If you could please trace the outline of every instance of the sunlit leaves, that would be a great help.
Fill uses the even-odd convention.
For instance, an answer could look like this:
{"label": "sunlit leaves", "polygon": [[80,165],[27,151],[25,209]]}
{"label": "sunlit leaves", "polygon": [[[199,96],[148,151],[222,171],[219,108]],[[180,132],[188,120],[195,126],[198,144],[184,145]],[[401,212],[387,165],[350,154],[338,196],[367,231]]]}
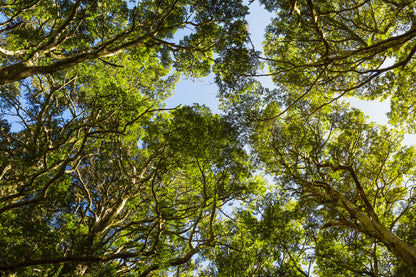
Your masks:
{"label": "sunlit leaves", "polygon": [[[398,3],[389,1],[308,1],[262,1],[269,10],[275,12],[275,17],[266,30],[265,55],[273,80],[279,85],[294,87],[300,91],[307,91],[308,95],[319,93],[323,94],[321,104],[338,95],[354,95],[368,99],[392,99],[392,111],[391,118],[393,123],[408,123],[412,129],[414,124],[412,115],[413,99],[408,92],[414,90],[414,74],[415,34],[414,24],[415,18],[413,1],[402,1]],[[309,91],[312,86],[317,90]]]}
{"label": "sunlit leaves", "polygon": [[[308,108],[314,105],[310,102],[304,101],[287,111],[287,115],[273,118],[272,114],[280,111],[272,103],[265,111],[264,121],[259,127],[258,132],[252,136],[252,142],[259,160],[289,194],[297,200],[302,210],[309,212],[303,224],[313,229],[315,239],[307,243],[312,247],[318,266],[318,272],[324,276],[329,276],[333,273],[342,271],[359,273],[372,272],[400,272],[399,267],[391,270],[391,265],[396,259],[401,263],[399,251],[390,248],[389,243],[373,232],[365,222],[363,213],[376,222],[384,225],[382,233],[389,232],[396,233],[406,214],[412,215],[414,182],[414,148],[400,146],[402,138],[399,132],[384,127],[366,123],[361,112],[349,109],[344,105],[327,106],[310,114]],[[352,252],[359,256],[356,260],[349,260]],[[348,234],[352,231],[356,233],[353,239]],[[408,249],[413,249],[410,243]]]}

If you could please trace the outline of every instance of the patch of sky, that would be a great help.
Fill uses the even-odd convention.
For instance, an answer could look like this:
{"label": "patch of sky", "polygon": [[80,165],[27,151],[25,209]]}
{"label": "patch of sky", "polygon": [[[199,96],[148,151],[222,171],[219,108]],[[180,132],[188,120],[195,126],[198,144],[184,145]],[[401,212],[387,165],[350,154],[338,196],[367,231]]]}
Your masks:
{"label": "patch of sky", "polygon": [[[351,106],[360,110],[367,116],[367,122],[374,122],[380,125],[384,125],[390,128],[395,128],[388,123],[389,121],[388,114],[390,111],[390,100],[388,99],[381,101],[376,100],[368,101],[359,99],[354,97],[351,97],[344,100],[350,103]],[[405,134],[402,144],[410,146],[412,145],[416,145],[416,134]]]}
{"label": "patch of sky", "polygon": [[0,119],[6,120],[10,127],[11,132],[15,133],[20,131],[26,127],[26,120],[28,119],[27,114],[25,107],[27,108],[28,104],[24,96],[21,95],[17,97],[16,101],[12,101],[12,98],[1,97],[0,100],[2,104],[0,108]]}
{"label": "patch of sky", "polygon": [[[190,78],[186,79],[181,79],[177,85],[171,97],[165,101],[168,108],[173,108],[180,105],[191,105],[195,103],[208,106],[214,113],[221,113],[219,106],[220,103],[217,97],[218,89],[214,81],[214,75],[210,74],[208,77],[200,79],[194,79]],[[271,14],[264,9],[258,2],[252,2],[249,6],[249,14],[247,17],[248,27],[252,42],[255,48],[259,51],[261,51],[265,33],[265,29],[271,19]],[[178,31],[175,35],[173,42],[179,42],[184,36],[189,35],[192,31],[192,29],[186,28]],[[274,87],[270,77],[259,77],[264,87]],[[251,1],[243,1],[247,4]]]}

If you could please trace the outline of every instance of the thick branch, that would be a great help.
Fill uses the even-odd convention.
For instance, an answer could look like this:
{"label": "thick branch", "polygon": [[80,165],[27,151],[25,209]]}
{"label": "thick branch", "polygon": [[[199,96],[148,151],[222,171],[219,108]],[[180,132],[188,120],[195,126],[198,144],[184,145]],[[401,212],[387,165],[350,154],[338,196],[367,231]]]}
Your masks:
{"label": "thick branch", "polygon": [[372,237],[377,239],[383,243],[398,257],[402,258],[411,268],[416,269],[416,247],[406,242],[402,239],[394,234],[377,220],[375,220],[369,217],[364,213],[355,204],[348,200],[348,198],[336,189],[329,186],[325,192],[316,190],[316,194],[319,194],[324,202],[331,202],[337,206],[342,208],[349,212],[351,217],[361,223],[361,227],[358,231],[362,232]]}

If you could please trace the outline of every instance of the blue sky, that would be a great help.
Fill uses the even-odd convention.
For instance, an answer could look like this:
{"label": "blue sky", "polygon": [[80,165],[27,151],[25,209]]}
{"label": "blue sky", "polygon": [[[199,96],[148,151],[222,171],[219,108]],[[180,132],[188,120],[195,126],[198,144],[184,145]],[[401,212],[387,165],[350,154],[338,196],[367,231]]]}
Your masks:
{"label": "blue sky", "polygon": [[[220,112],[218,108],[219,102],[217,96],[218,89],[214,81],[214,75],[209,75],[211,76],[201,79],[183,79],[179,81],[173,94],[166,102],[168,108],[172,108],[181,105],[191,105],[194,103],[203,104],[209,107],[215,114]],[[262,42],[264,38],[265,29],[271,18],[271,15],[255,1],[249,5],[250,13],[247,18],[249,25],[249,31],[251,35],[251,38],[255,46],[258,50],[262,50]]]}

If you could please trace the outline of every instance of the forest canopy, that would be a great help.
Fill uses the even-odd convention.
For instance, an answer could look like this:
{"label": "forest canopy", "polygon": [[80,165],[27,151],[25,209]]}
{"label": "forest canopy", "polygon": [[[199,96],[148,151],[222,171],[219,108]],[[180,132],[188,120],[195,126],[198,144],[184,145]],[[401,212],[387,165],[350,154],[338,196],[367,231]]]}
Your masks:
{"label": "forest canopy", "polygon": [[[409,0],[363,0],[351,1],[309,0],[153,0],[135,1],[113,0],[2,0],[0,7],[0,275],[13,276],[416,276],[416,148],[402,144],[404,133],[415,133],[416,2]],[[216,89],[223,111],[217,115],[202,105],[167,108],[164,101],[174,93],[175,85],[183,78],[201,78],[215,73]],[[362,111],[350,107],[345,98],[351,96],[367,100],[390,100],[389,127],[369,122]],[[251,41],[247,19],[252,4],[271,12],[272,20],[264,31],[264,49],[257,49]],[[271,76],[273,88],[263,86],[260,77]]]}

